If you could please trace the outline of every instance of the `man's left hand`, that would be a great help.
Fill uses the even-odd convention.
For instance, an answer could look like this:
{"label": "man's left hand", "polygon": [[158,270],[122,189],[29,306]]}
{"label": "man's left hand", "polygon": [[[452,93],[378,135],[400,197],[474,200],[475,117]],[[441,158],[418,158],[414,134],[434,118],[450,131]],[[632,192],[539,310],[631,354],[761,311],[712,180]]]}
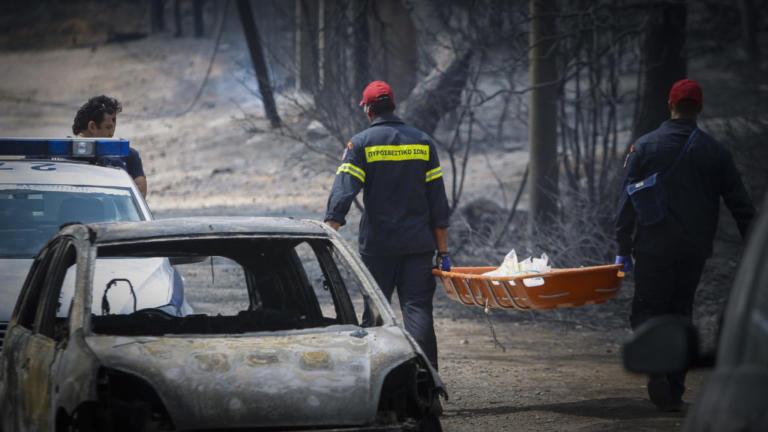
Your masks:
{"label": "man's left hand", "polygon": [[616,256],[615,263],[616,264],[620,264],[623,266],[621,269],[622,272],[627,273],[633,271],[634,265],[633,261],[631,256]]}
{"label": "man's left hand", "polygon": [[436,258],[436,267],[442,271],[447,272],[451,270],[452,265],[449,253],[447,252],[438,252]]}
{"label": "man's left hand", "polygon": [[329,219],[325,221],[325,224],[337,231],[340,229],[341,225],[341,224],[335,221]]}

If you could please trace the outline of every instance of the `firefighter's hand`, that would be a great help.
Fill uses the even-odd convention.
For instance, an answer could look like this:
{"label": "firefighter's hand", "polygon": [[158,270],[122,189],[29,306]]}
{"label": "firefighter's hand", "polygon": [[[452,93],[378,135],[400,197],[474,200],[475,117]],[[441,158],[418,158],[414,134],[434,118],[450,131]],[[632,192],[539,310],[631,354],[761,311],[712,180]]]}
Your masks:
{"label": "firefighter's hand", "polygon": [[615,263],[616,264],[620,264],[624,266],[621,269],[622,272],[627,273],[631,272],[633,270],[634,266],[633,261],[631,256],[616,256]]}
{"label": "firefighter's hand", "polygon": [[435,263],[437,268],[443,271],[447,272],[451,270],[452,265],[449,253],[447,252],[438,252],[436,258]]}
{"label": "firefighter's hand", "polygon": [[335,221],[329,219],[325,221],[325,224],[332,228],[336,231],[338,231],[341,226],[341,224]]}

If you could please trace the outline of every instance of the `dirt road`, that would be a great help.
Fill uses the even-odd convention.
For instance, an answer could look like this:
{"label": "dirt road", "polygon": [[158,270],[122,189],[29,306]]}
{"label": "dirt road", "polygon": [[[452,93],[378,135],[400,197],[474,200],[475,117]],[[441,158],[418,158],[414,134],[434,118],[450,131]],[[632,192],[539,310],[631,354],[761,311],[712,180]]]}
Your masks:
{"label": "dirt road", "polygon": [[[104,93],[118,97],[124,104],[117,135],[130,138],[143,155],[150,190],[148,201],[158,217],[185,215],[275,215],[321,218],[333,174],[299,144],[268,130],[266,122],[258,119],[254,130],[241,127],[242,110],[258,113],[260,108],[233,78],[235,65],[243,52],[239,46],[226,44],[200,100],[189,113],[178,115],[189,103],[205,70],[210,42],[157,37],[127,44],[101,46],[96,49],[77,49],[0,54],[0,130],[7,136],[46,136],[67,135],[76,109],[88,96]],[[681,415],[658,413],[645,399],[643,378],[623,373],[618,358],[619,343],[627,334],[619,314],[606,314],[598,307],[582,311],[583,319],[555,320],[556,316],[539,317],[513,312],[496,312],[491,318],[506,353],[494,346],[483,312],[451,303],[439,289],[436,298],[437,329],[440,349],[440,370],[452,398],[445,403],[444,423],[447,431],[513,430],[518,431],[671,431],[680,429]],[[465,199],[481,196],[499,197],[488,185],[495,183],[487,168],[490,163],[504,185],[517,185],[528,155],[523,151],[512,153],[500,151],[469,162]],[[689,400],[699,386],[703,375],[693,373]],[[354,242],[355,228],[345,228],[342,235]],[[283,117],[288,121],[299,121],[288,113]],[[359,215],[353,211],[351,226]],[[626,291],[619,302],[626,305]],[[580,326],[573,321],[592,324]]]}
{"label": "dirt road", "polygon": [[[507,348],[505,353],[494,347],[487,327],[479,320],[464,319],[460,320],[440,319],[437,324],[441,354],[441,374],[451,390],[451,399],[446,405],[444,423],[448,431],[477,431],[494,430],[517,431],[671,431],[680,430],[682,415],[659,413],[646,399],[643,378],[625,372],[620,368],[618,343],[624,332],[598,332],[572,329],[568,326],[505,323],[496,325],[496,332],[503,335],[499,340]],[[695,373],[690,376],[689,388],[694,394],[703,376]]]}

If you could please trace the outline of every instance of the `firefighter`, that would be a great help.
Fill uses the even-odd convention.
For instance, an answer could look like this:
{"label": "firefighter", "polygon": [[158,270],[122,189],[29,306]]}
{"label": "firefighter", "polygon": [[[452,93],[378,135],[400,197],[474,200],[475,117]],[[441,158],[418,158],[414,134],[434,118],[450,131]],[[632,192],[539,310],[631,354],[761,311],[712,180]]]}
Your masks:
{"label": "firefighter", "polygon": [[[123,110],[119,100],[103,95],[91,98],[79,108],[73,121],[72,130],[76,136],[87,138],[113,138],[117,124],[117,115]],[[141,194],[146,198],[147,190],[147,182],[139,152],[131,146],[128,156],[117,161],[111,159],[107,162],[124,168],[133,179]]]}
{"label": "firefighter", "polygon": [[[359,249],[362,259],[389,301],[396,288],[406,329],[417,341],[434,367],[437,368],[437,347],[432,314],[436,281],[431,273],[435,253],[437,266],[446,271],[451,267],[448,244],[449,211],[442,174],[435,145],[427,134],[406,124],[394,114],[395,100],[390,86],[384,81],[373,81],[364,90],[360,103],[370,122],[369,128],[355,135],[347,145],[327,203],[325,223],[337,230],[346,223],[345,217],[357,193],[363,188],[364,211],[360,222]],[[362,325],[372,325],[370,309],[367,304]]]}
{"label": "firefighter", "polygon": [[[616,231],[619,250],[616,262],[624,265],[624,271],[632,271],[634,255],[635,292],[631,308],[630,325],[634,329],[654,316],[674,314],[691,319],[695,292],[706,260],[712,254],[714,237],[718,222],[720,196],[735,219],[742,238],[746,238],[755,210],[728,148],[697,127],[697,117],[703,106],[703,93],[698,83],[688,78],[675,83],[669,92],[668,105],[671,117],[657,129],[639,138],[631,148],[625,163],[625,175],[616,224]],[[679,411],[683,405],[685,372],[667,375],[649,376],[647,389],[651,400],[662,411]],[[642,193],[652,193],[650,201],[639,199]]]}

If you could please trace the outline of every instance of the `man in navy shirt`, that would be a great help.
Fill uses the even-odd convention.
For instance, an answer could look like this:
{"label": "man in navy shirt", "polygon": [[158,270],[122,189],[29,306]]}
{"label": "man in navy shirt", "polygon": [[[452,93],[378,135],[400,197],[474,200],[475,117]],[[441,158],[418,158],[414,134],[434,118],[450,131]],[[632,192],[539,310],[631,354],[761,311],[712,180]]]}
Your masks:
{"label": "man in navy shirt", "polygon": [[[363,188],[365,209],[360,223],[359,246],[361,257],[388,300],[397,288],[406,330],[414,337],[434,367],[437,368],[437,346],[432,315],[435,280],[431,272],[434,253],[437,249],[437,264],[443,271],[451,269],[446,239],[450,213],[438,157],[434,143],[426,133],[407,125],[394,114],[394,97],[388,84],[382,81],[374,81],[367,86],[360,103],[369,119],[370,127],[354,136],[347,145],[328,200],[325,223],[337,230],[346,223],[345,218],[356,195]],[[372,325],[371,310],[366,306],[362,325]]]}
{"label": "man in navy shirt", "polygon": [[[635,261],[635,291],[631,308],[630,324],[634,330],[654,316],[676,314],[691,320],[695,293],[707,258],[712,255],[714,238],[717,229],[721,198],[734,218],[742,237],[746,238],[755,210],[728,148],[697,127],[697,118],[703,107],[703,92],[698,83],[688,78],[675,83],[670,91],[668,101],[670,119],[661,124],[659,128],[639,138],[631,148],[625,164],[625,176],[616,223],[616,232],[619,251],[616,262],[624,265],[624,271],[633,270],[633,256]],[[655,173],[663,173],[663,187],[667,197],[664,218],[653,223],[642,223],[627,191],[628,185],[642,186],[645,179]],[[682,396],[685,390],[685,371],[667,375],[650,376],[647,389],[652,402],[665,411],[676,411],[682,408]]]}
{"label": "man in navy shirt", "polygon": [[[72,127],[73,133],[77,136],[87,138],[113,138],[117,123],[117,115],[123,110],[119,101],[104,95],[91,97],[77,112]],[[142,195],[146,198],[147,190],[147,182],[139,152],[131,147],[129,155],[118,161],[111,160],[107,162],[124,168],[133,179]]]}

